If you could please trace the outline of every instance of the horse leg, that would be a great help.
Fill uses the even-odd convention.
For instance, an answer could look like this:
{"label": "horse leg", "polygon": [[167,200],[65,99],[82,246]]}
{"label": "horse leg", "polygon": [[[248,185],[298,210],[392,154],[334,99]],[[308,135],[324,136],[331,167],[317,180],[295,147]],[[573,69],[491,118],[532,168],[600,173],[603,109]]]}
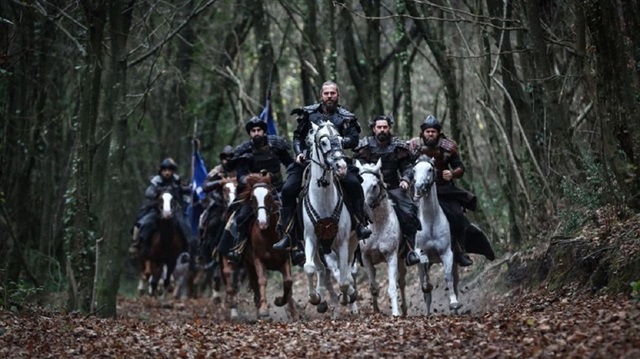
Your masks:
{"label": "horse leg", "polygon": [[212,275],[211,281],[211,297],[214,304],[220,304],[221,302],[221,297],[220,292],[221,290],[222,280],[219,267],[218,269],[217,267]]}
{"label": "horse leg", "polygon": [[234,271],[231,264],[225,258],[223,259],[224,265],[223,274],[225,278],[226,282],[226,294],[225,301],[227,308],[230,308],[230,318],[235,320],[238,316],[238,313],[236,300],[235,296],[237,291],[235,290],[236,284],[234,280]]}
{"label": "horse leg", "polygon": [[[305,259],[304,270],[306,274],[308,282],[308,291],[309,303],[313,305],[318,305],[322,300],[322,294],[318,292],[320,277],[320,271],[318,271],[317,276],[317,283],[314,288],[313,281],[313,277],[316,272],[316,265],[317,249],[315,245],[311,239],[311,236],[305,233]],[[304,232],[307,232],[306,228]]]}
{"label": "horse leg", "polygon": [[402,302],[401,307],[402,315],[407,317],[408,307],[406,296],[406,277],[407,269],[405,264],[403,260],[401,260],[396,252],[395,257],[396,255],[398,266],[398,286],[400,290],[401,300]]}
{"label": "horse leg", "polygon": [[253,293],[258,295],[257,302],[258,318],[265,318],[269,317],[269,310],[267,302],[267,275],[265,266],[261,259],[255,257],[254,254],[253,260],[257,282],[258,289],[258,293]]}
{"label": "horse leg", "polygon": [[390,300],[392,312],[392,316],[400,316],[400,312],[398,306],[398,293],[397,288],[398,266],[398,259],[396,253],[390,253],[387,258],[388,284],[388,293]]}
{"label": "horse leg", "polygon": [[429,315],[431,314],[430,310],[431,306],[432,294],[433,287],[429,281],[429,273],[428,275],[429,267],[429,263],[425,264],[419,264],[419,273],[421,285],[421,289],[423,293],[423,296],[426,307],[426,314]]}
{"label": "horse leg", "polygon": [[338,257],[338,263],[340,276],[339,283],[340,293],[341,291],[340,304],[345,305],[355,302],[357,295],[353,286],[353,279],[350,272],[350,265],[348,262],[348,249],[346,243],[339,248]]}
{"label": "horse leg", "polygon": [[292,287],[293,283],[292,277],[291,268],[289,261],[285,261],[282,266],[280,270],[283,278],[283,297],[276,297],[274,302],[276,306],[283,306],[288,303],[288,309],[292,319],[296,321],[299,319],[299,313],[298,315],[296,304],[293,299]]}
{"label": "horse leg", "polygon": [[[457,278],[454,281],[453,266],[454,268],[453,259],[453,255],[451,250],[449,249],[440,257],[443,263],[445,279],[446,284],[449,291],[449,299],[450,303],[449,306],[450,310],[456,311],[463,306],[458,302],[457,297]],[[457,277],[457,270],[456,269],[456,273],[455,277]]]}
{"label": "horse leg", "polygon": [[380,311],[378,304],[379,289],[379,285],[376,280],[376,270],[374,266],[371,262],[369,257],[364,253],[362,253],[362,259],[364,266],[366,270],[369,283],[370,292],[372,297],[372,305],[374,313],[379,313]]}
{"label": "horse leg", "polygon": [[326,284],[327,282],[331,283],[329,278],[327,280],[327,273],[326,269],[319,256],[316,256],[314,260],[316,268],[318,268],[316,273],[317,277],[315,290],[318,295],[320,302],[318,303],[316,308],[319,313],[325,313],[328,309],[328,305],[326,299],[324,299],[326,288]]}

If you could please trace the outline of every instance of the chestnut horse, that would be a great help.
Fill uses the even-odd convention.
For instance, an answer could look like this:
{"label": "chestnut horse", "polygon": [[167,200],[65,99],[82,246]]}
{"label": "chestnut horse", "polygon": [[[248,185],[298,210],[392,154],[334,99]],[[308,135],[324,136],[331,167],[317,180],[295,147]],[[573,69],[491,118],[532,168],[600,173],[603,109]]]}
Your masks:
{"label": "chestnut horse", "polygon": [[[177,259],[181,253],[187,251],[185,244],[174,216],[175,211],[181,210],[173,196],[169,191],[162,191],[158,198],[158,218],[156,224],[156,231],[152,234],[148,253],[140,255],[141,264],[143,269],[142,276],[143,279],[149,281],[150,286],[149,291],[151,295],[157,294],[158,284],[161,279],[164,284],[165,293],[167,293],[170,283],[169,279],[176,265]],[[144,282],[140,281],[139,288],[142,295]],[[166,272],[163,270],[166,265]]]}
{"label": "chestnut horse", "polygon": [[[250,286],[254,294],[254,301],[257,311],[258,320],[269,317],[269,309],[267,301],[267,286],[268,270],[279,271],[283,278],[283,295],[275,298],[274,304],[280,307],[288,304],[289,313],[294,321],[298,319],[297,309],[292,296],[292,286],[293,282],[288,252],[275,250],[271,247],[279,240],[276,228],[279,217],[279,211],[280,205],[275,190],[271,185],[270,174],[248,174],[246,181],[246,188],[238,197],[239,201],[250,201],[254,212],[254,217],[249,224],[248,240],[250,245],[244,244],[243,259],[243,265],[246,267]],[[238,285],[227,285],[227,299],[231,302],[232,318],[238,313],[233,311],[236,306],[235,291]],[[233,282],[232,274],[236,268],[225,260],[223,270],[228,283]]]}

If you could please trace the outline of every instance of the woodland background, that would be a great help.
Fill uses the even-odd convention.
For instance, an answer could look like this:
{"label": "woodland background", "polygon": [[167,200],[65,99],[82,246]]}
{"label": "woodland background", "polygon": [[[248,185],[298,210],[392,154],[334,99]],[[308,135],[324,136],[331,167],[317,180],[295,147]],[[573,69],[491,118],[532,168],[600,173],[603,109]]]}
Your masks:
{"label": "woodland background", "polygon": [[468,170],[461,185],[477,193],[481,210],[473,216],[489,234],[498,253],[531,247],[541,230],[568,237],[599,207],[612,206],[620,216],[640,210],[640,120],[640,7],[636,1],[610,0],[527,1],[495,0],[333,0],[174,0],[8,0],[0,2],[0,290],[2,305],[31,294],[67,293],[67,309],[115,316],[116,298],[130,236],[129,231],[148,181],[162,157],[175,157],[184,180],[189,180],[193,129],[197,127],[207,167],[214,167],[221,147],[246,140],[243,123],[262,110],[269,90],[279,132],[289,138],[294,125],[291,108],[316,102],[322,82],[336,80],[341,86],[341,102],[358,116],[365,136],[369,117],[388,113],[396,118],[395,132],[404,137],[415,136],[421,120],[431,113],[444,122],[444,131],[458,143]]}

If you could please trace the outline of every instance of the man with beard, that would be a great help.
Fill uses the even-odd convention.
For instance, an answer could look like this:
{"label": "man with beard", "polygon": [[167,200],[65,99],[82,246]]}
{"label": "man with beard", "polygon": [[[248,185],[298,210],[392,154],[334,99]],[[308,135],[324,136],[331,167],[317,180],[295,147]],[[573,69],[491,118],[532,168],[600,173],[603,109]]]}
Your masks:
{"label": "man with beard", "polygon": [[[246,176],[252,173],[259,173],[264,170],[270,173],[272,186],[278,191],[282,189],[283,183],[280,165],[288,166],[294,161],[290,153],[290,146],[282,137],[271,135],[266,136],[267,126],[266,122],[257,117],[253,117],[246,123],[245,128],[250,139],[237,147],[234,152],[231,168],[235,168],[238,184],[236,192],[241,193],[246,186]],[[218,247],[219,252],[233,262],[237,263],[241,262],[240,244],[246,239],[248,227],[253,210],[249,203],[242,203],[234,215],[232,221],[228,226],[229,230],[225,230]],[[234,205],[228,209],[233,211]]]}
{"label": "man with beard", "polygon": [[233,158],[234,150],[232,146],[226,145],[219,155],[221,163],[213,168],[208,174],[202,186],[203,192],[208,194],[206,200],[208,204],[200,219],[200,237],[201,245],[207,245],[209,253],[201,253],[208,256],[213,248],[217,246],[221,232],[222,223],[224,211],[228,205],[225,200],[224,192],[224,188],[227,183],[233,182],[236,178],[235,170],[231,170],[231,159]]}
{"label": "man with beard", "polygon": [[[319,125],[327,121],[332,122],[343,138],[343,149],[353,149],[358,143],[361,129],[356,117],[339,104],[339,89],[337,83],[329,81],[323,84],[320,92],[321,102],[301,108],[294,109],[291,113],[297,115],[298,125],[293,135],[293,147],[295,155],[295,163],[291,164],[287,170],[288,176],[282,190],[282,204],[278,226],[278,231],[282,239],[272,247],[279,250],[291,249],[293,259],[295,264],[302,264],[305,260],[301,238],[296,238],[293,248],[292,242],[289,234],[292,228],[294,214],[296,206],[296,200],[301,190],[303,173],[307,165],[306,160],[306,137],[311,127],[311,123]],[[366,239],[371,235],[371,231],[367,226],[370,221],[364,210],[364,195],[360,185],[361,179],[355,166],[349,162],[347,175],[339,181],[344,188],[345,198],[345,203],[356,220],[356,235],[361,239]]]}
{"label": "man with beard", "polygon": [[465,253],[465,249],[470,250],[473,245],[473,252],[485,255],[490,260],[494,260],[495,256],[487,238],[477,225],[470,222],[463,212],[463,208],[474,211],[476,207],[476,198],[474,194],[456,186],[453,180],[463,177],[465,169],[458,152],[457,144],[448,138],[441,132],[442,127],[439,121],[433,116],[429,115],[420,126],[421,132],[420,137],[409,141],[409,147],[419,155],[423,154],[432,157],[435,161],[437,195],[439,203],[449,222],[455,261],[461,266],[468,266],[474,263]]}
{"label": "man with beard", "polygon": [[373,135],[361,139],[355,150],[354,159],[369,163],[376,163],[379,159],[381,163],[381,170],[388,194],[395,204],[394,208],[398,217],[404,238],[407,245],[406,264],[410,266],[419,263],[420,259],[414,250],[416,233],[420,228],[420,223],[417,214],[417,207],[406,192],[410,186],[412,175],[412,161],[411,152],[404,141],[391,134],[391,128],[393,124],[393,119],[387,116],[377,116],[370,121],[370,125]]}

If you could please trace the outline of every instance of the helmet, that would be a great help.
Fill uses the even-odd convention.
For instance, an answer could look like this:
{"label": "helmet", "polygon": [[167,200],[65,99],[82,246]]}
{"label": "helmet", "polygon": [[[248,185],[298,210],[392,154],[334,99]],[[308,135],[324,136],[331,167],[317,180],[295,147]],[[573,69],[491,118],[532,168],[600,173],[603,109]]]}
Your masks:
{"label": "helmet", "polygon": [[233,157],[234,151],[233,147],[229,145],[226,145],[223,149],[219,155],[219,156],[221,160],[226,158],[227,159]]}
{"label": "helmet", "polygon": [[170,169],[174,171],[174,172],[177,171],[177,165],[175,161],[170,157],[166,158],[160,163],[160,171],[162,171],[164,169]]}
{"label": "helmet", "polygon": [[421,131],[424,131],[429,128],[433,128],[440,132],[442,128],[441,124],[440,123],[433,115],[429,115],[422,123],[420,126]]}
{"label": "helmet", "polygon": [[388,122],[389,127],[393,127],[394,123],[394,120],[392,116],[380,115],[375,117],[374,117],[369,120],[369,126],[372,131],[377,121],[384,120]]}
{"label": "helmet", "polygon": [[266,134],[267,128],[267,123],[259,118],[255,116],[254,116],[245,124],[245,128],[248,135],[253,127],[261,127]]}

